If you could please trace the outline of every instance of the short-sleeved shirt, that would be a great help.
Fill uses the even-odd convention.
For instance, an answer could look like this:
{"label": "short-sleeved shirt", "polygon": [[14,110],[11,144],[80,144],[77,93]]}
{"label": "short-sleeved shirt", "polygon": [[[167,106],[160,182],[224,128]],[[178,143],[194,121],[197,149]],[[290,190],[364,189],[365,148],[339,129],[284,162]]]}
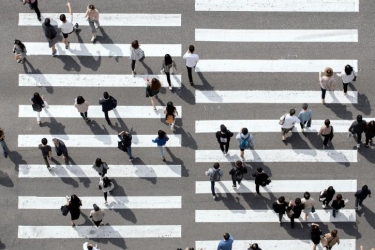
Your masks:
{"label": "short-sleeved shirt", "polygon": [[102,210],[97,211],[93,210],[90,213],[90,217],[92,217],[92,220],[97,221],[101,221],[103,219],[105,214],[104,213]]}
{"label": "short-sleeved shirt", "polygon": [[60,28],[62,33],[67,34],[68,34],[72,33],[74,29],[74,25],[72,24],[73,20],[73,15],[71,15],[71,18],[70,23],[67,19],[65,23],[61,22],[59,22],[58,27],[59,28]]}
{"label": "short-sleeved shirt", "polygon": [[47,145],[43,147],[42,143],[41,145],[40,143],[39,148],[42,152],[42,154],[44,157],[48,156],[50,151],[52,151],[51,147],[48,145]]}

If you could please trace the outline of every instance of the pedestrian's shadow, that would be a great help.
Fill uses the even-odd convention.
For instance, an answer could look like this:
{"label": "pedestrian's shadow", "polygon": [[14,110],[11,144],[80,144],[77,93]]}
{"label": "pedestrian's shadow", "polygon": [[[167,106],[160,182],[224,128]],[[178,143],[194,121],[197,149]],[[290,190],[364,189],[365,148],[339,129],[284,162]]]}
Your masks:
{"label": "pedestrian's shadow", "polygon": [[114,114],[117,119],[117,122],[114,123],[114,125],[110,126],[114,129],[118,131],[118,133],[122,131],[128,131],[132,134],[133,127],[130,132],[129,129],[126,125],[122,118],[121,117],[121,116],[117,110],[118,109],[113,109]]}
{"label": "pedestrian's shadow", "polygon": [[44,109],[45,111],[48,115],[50,119],[50,122],[42,122],[41,125],[43,127],[48,127],[50,131],[49,130],[49,134],[53,135],[55,134],[59,135],[59,138],[65,140],[63,139],[67,140],[68,138],[65,131],[65,127],[62,123],[58,122],[57,121],[49,112],[48,109]]}
{"label": "pedestrian's shadow", "polygon": [[172,152],[168,147],[165,147],[166,152],[170,155],[171,159],[169,162],[167,158],[167,162],[170,163],[174,165],[180,165],[181,167],[181,176],[184,177],[188,177],[189,175],[189,171],[184,164],[184,162],[180,159],[176,157],[175,156]]}
{"label": "pedestrian's shadow", "polygon": [[[72,56],[68,56],[62,55],[55,58],[59,59],[62,63],[64,63],[63,69],[66,71],[73,71],[80,72],[81,70],[81,66],[74,60]],[[56,44],[56,49],[60,55],[65,53],[65,44],[61,43],[60,44]],[[63,46],[64,48],[60,47]]]}
{"label": "pedestrian's shadow", "polygon": [[26,165],[28,164],[23,158],[21,154],[20,154],[16,151],[8,151],[8,156],[10,160],[14,163],[15,171],[19,172],[19,165]]}
{"label": "pedestrian's shadow", "polygon": [[[120,249],[127,249],[127,247],[124,238],[120,237],[116,238],[90,238],[90,240],[91,240],[98,243],[107,245],[108,243],[109,242],[116,246]],[[113,228],[112,227],[111,231],[117,232],[117,235],[120,235],[120,233],[118,232]],[[105,227],[111,227],[109,223],[107,223],[106,222]],[[99,229],[100,231],[100,226]]]}
{"label": "pedestrian's shadow", "polygon": [[181,135],[181,146],[184,147],[194,149],[192,150],[197,150],[198,148],[197,144],[194,138],[191,134],[190,132],[186,132],[181,127],[177,129],[176,128],[176,133],[182,134]]}
{"label": "pedestrian's shadow", "polygon": [[[96,61],[94,58],[94,56],[79,56],[77,57],[81,64],[82,65],[87,68],[91,68],[93,71],[97,71],[99,68],[101,64],[102,57],[100,55],[100,51],[98,51],[99,56],[98,57]],[[76,33],[81,49],[81,51],[87,50],[87,49],[84,44],[84,42],[81,36],[80,37],[80,32],[78,32]]]}
{"label": "pedestrian's shadow", "polygon": [[192,91],[186,88],[185,84],[181,83],[181,88],[173,88],[172,92],[179,96],[179,97],[187,103],[193,105],[195,105],[195,96]]}
{"label": "pedestrian's shadow", "polygon": [[111,45],[112,50],[109,50],[109,56],[110,58],[115,57],[116,62],[119,62],[119,58],[121,58],[121,56],[118,56],[122,54],[122,53],[121,49],[117,46],[113,45],[115,44],[102,27],[100,25],[99,29],[101,32],[102,36],[97,36],[96,40],[95,40],[94,44],[96,44],[96,42],[100,42],[102,44],[111,44],[112,46]]}
{"label": "pedestrian's shadow", "polygon": [[109,132],[105,126],[106,125],[102,125],[102,127],[94,120],[90,120],[92,121],[87,123],[90,129],[96,138],[101,141],[105,144],[109,144],[111,142],[109,142],[104,138],[103,140],[102,137],[97,137],[97,135],[109,135]]}
{"label": "pedestrian's shadow", "polygon": [[[359,150],[358,148],[358,153],[364,157],[368,161],[371,163],[375,163],[375,155],[372,150],[371,148],[367,148],[363,146]],[[372,146],[373,145],[372,143],[368,146]]]}
{"label": "pedestrian's shadow", "polygon": [[153,72],[151,68],[145,63],[145,59],[141,60],[138,62],[141,63],[146,70],[149,75],[153,74]]}
{"label": "pedestrian's shadow", "polygon": [[203,72],[197,72],[198,77],[199,77],[201,82],[202,82],[203,85],[195,85],[195,88],[199,90],[214,90],[214,88],[206,79],[202,73]]}
{"label": "pedestrian's shadow", "polygon": [[3,250],[1,249],[6,249],[6,245],[0,240],[0,249]]}
{"label": "pedestrian's shadow", "polygon": [[[359,111],[363,113],[365,115],[370,115],[371,113],[371,104],[367,96],[366,95],[359,92],[358,93],[358,102],[357,104],[353,104],[353,108],[354,107]],[[354,84],[350,83],[349,86],[350,87],[352,91],[357,91]]]}
{"label": "pedestrian's shadow", "polygon": [[[223,203],[228,209],[233,210],[240,210],[240,213],[245,213],[246,211],[244,206],[240,203],[240,199],[239,197],[235,197],[231,194],[229,190],[225,188],[226,187],[219,182],[216,183],[220,185],[224,191],[224,193],[218,193],[217,196],[216,201],[222,201]],[[225,194],[226,196],[226,197],[222,195]]]}
{"label": "pedestrian's shadow", "polygon": [[363,214],[365,218],[369,224],[374,230],[375,228],[375,220],[374,222],[375,213],[369,209],[368,208],[367,206],[362,203],[362,206],[358,206],[360,207],[357,213],[359,217],[362,217]]}
{"label": "pedestrian's shadow", "polygon": [[[70,177],[60,177],[61,181],[66,184],[68,185],[72,185],[74,188],[78,188],[79,186],[78,182],[72,178]],[[62,166],[59,170],[59,172],[65,172],[65,176],[69,175],[67,174],[67,170],[54,158],[53,157],[51,161],[54,162],[55,165],[60,165]],[[51,171],[53,175],[53,172],[52,172],[54,168],[53,167]]]}
{"label": "pedestrian's shadow", "polygon": [[[353,236],[357,239],[360,239],[362,236],[358,229],[357,223],[355,222],[341,223],[343,222],[332,222],[336,229],[340,229],[344,231],[347,235]],[[373,212],[372,215],[374,215]]]}
{"label": "pedestrian's shadow", "polygon": [[[135,215],[132,211],[131,209],[114,209],[115,212],[120,214],[125,220],[135,224],[137,223],[137,219]],[[112,179],[112,181],[115,187],[113,191],[112,192],[112,196],[115,200],[117,204],[119,204],[123,202],[118,199],[115,198],[118,196],[127,196],[124,190],[124,188],[117,183],[116,180]]]}
{"label": "pedestrian's shadow", "polygon": [[[65,160],[65,164],[67,169],[74,168],[75,171],[77,171],[77,165],[73,159],[72,160],[71,156],[68,156]],[[79,180],[82,184],[83,182],[84,187],[88,188],[89,187],[90,187],[91,180],[86,176],[86,177],[78,177]],[[83,171],[79,171],[82,173],[80,173],[81,175],[85,173]]]}
{"label": "pedestrian's shadow", "polygon": [[[157,178],[155,177],[141,177],[141,176],[137,178],[142,179],[150,182],[155,185],[157,182]],[[137,165],[147,165],[140,159],[142,158],[136,157],[133,156],[134,160],[133,158],[132,164]]]}
{"label": "pedestrian's shadow", "polygon": [[[26,74],[32,74],[28,76],[30,76],[34,78],[40,85],[35,85],[40,88],[45,87],[47,93],[52,94],[53,94],[54,90],[52,86],[48,85],[49,84],[44,75],[39,69],[35,69],[31,63],[30,63],[27,59],[23,65],[24,70]],[[27,69],[26,64],[29,66],[30,70],[30,71]]]}
{"label": "pedestrian's shadow", "polygon": [[7,187],[13,188],[14,187],[14,183],[13,182],[9,176],[8,173],[4,172],[5,171],[0,170],[0,185]]}

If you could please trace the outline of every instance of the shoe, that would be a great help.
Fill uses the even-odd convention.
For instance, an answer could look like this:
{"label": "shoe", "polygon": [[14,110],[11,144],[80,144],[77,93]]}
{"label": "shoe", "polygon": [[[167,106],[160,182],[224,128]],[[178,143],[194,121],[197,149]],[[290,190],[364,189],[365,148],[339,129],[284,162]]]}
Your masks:
{"label": "shoe", "polygon": [[162,159],[163,162],[166,162],[166,160],[164,156]]}
{"label": "shoe", "polygon": [[357,149],[361,148],[360,147],[360,144],[357,144]]}
{"label": "shoe", "polygon": [[133,77],[135,77],[136,73],[137,72],[133,71],[132,72]]}
{"label": "shoe", "polygon": [[109,122],[108,125],[111,126],[112,126],[112,123]]}
{"label": "shoe", "polygon": [[226,152],[225,151],[224,156],[227,156],[228,154],[228,152]]}
{"label": "shoe", "polygon": [[225,156],[225,152],[223,150],[222,152],[223,156]]}
{"label": "shoe", "polygon": [[106,201],[103,203],[106,205],[108,205],[108,202]]}
{"label": "shoe", "polygon": [[160,73],[163,74],[164,74],[164,70],[161,70]]}
{"label": "shoe", "polygon": [[71,224],[73,228],[74,227],[76,226],[75,223],[72,222]]}
{"label": "shoe", "polygon": [[94,42],[96,38],[96,37],[93,36],[91,39],[91,42]]}
{"label": "shoe", "polygon": [[213,199],[216,200],[216,196],[213,196]]}
{"label": "shoe", "polygon": [[324,208],[328,208],[326,207],[328,206],[323,204],[322,207]]}
{"label": "shoe", "polygon": [[41,17],[37,17],[38,21],[42,22],[41,21]]}
{"label": "shoe", "polygon": [[18,59],[17,62],[20,63],[23,61],[20,59]]}
{"label": "shoe", "polygon": [[284,135],[283,137],[282,135],[282,141],[285,141],[286,140]]}
{"label": "shoe", "polygon": [[77,30],[79,26],[79,24],[77,22],[74,26],[75,29]]}
{"label": "shoe", "polygon": [[55,57],[57,52],[57,50],[56,50],[52,52],[52,56]]}
{"label": "shoe", "polygon": [[48,167],[48,170],[51,171],[51,167]]}
{"label": "shoe", "polygon": [[172,90],[172,87],[170,85],[169,90]]}
{"label": "shoe", "polygon": [[67,43],[69,44],[64,47],[67,49],[69,49],[70,42]]}
{"label": "shoe", "polygon": [[335,219],[336,217],[337,216],[332,214],[332,215]]}
{"label": "shoe", "polygon": [[194,86],[194,83],[192,82],[189,83],[191,84],[189,85]]}
{"label": "shoe", "polygon": [[7,158],[8,157],[8,153],[4,153],[4,157]]}
{"label": "shoe", "polygon": [[326,149],[326,146],[323,145],[322,149]]}
{"label": "shoe", "polygon": [[237,188],[237,186],[236,185],[232,185],[233,188]]}
{"label": "shoe", "polygon": [[305,132],[305,129],[303,128],[301,129],[302,133]]}
{"label": "shoe", "polygon": [[91,122],[91,119],[87,118],[84,120],[87,122]]}
{"label": "shoe", "polygon": [[279,221],[279,225],[280,224],[283,222]]}
{"label": "shoe", "polygon": [[241,158],[241,162],[244,162],[245,160],[242,156]]}
{"label": "shoe", "polygon": [[134,158],[132,157],[128,159],[130,160],[128,161],[132,162]]}

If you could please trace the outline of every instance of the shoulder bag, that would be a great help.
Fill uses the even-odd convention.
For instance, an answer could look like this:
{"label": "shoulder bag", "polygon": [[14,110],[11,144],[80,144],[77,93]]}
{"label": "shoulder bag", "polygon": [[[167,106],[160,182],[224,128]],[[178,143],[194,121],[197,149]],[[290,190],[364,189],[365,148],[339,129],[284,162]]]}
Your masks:
{"label": "shoulder bag", "polygon": [[34,103],[32,105],[33,110],[37,112],[41,112],[42,110],[42,106],[40,104]]}
{"label": "shoulder bag", "polygon": [[67,216],[67,215],[69,212],[69,207],[66,205],[62,206],[61,206],[60,210],[61,210],[63,216]]}

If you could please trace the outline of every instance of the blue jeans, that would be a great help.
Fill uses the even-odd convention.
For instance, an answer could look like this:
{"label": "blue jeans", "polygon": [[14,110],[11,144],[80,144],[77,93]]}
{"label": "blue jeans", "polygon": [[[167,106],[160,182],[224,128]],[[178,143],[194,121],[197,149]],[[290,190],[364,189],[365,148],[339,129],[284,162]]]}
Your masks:
{"label": "blue jeans", "polygon": [[162,157],[160,158],[164,158],[163,150],[163,146],[158,146],[160,145],[157,146],[159,150],[159,155]]}
{"label": "blue jeans", "polygon": [[130,160],[132,157],[132,150],[130,145],[128,148],[127,146],[127,153],[129,157]]}
{"label": "blue jeans", "polygon": [[1,140],[0,143],[3,150],[3,154],[5,158],[8,153],[7,150],[7,148],[6,144],[4,140]]}

